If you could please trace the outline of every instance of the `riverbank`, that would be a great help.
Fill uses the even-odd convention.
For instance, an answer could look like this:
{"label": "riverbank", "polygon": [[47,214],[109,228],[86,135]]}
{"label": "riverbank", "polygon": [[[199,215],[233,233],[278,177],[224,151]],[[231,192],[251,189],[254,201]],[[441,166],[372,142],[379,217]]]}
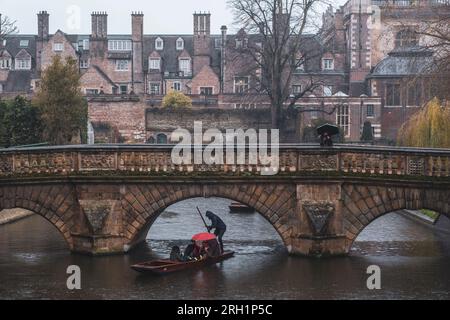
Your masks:
{"label": "riverbank", "polygon": [[15,222],[22,219],[26,218],[34,214],[35,213],[26,210],[20,209],[12,209],[8,210],[4,210],[0,212],[0,226],[3,225]]}

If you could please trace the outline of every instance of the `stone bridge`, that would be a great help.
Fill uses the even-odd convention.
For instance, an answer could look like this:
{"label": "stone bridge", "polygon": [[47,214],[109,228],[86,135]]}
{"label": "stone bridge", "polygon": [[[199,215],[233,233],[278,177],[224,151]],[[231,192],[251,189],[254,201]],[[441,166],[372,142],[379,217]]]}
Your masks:
{"label": "stone bridge", "polygon": [[238,201],[254,208],[271,223],[281,237],[290,253],[313,256],[339,255],[348,253],[354,240],[365,227],[380,216],[396,210],[427,208],[450,216],[450,150],[349,146],[344,145],[327,148],[304,145],[285,145],[280,147],[279,173],[274,176],[260,176],[261,165],[226,166],[200,165],[173,165],[171,159],[172,146],[126,145],[103,145],[99,146],[76,146],[5,149],[0,149],[0,209],[21,208],[33,211],[50,221],[61,233],[73,252],[92,254],[124,253],[144,239],[151,225],[168,206],[188,198],[217,196]]}

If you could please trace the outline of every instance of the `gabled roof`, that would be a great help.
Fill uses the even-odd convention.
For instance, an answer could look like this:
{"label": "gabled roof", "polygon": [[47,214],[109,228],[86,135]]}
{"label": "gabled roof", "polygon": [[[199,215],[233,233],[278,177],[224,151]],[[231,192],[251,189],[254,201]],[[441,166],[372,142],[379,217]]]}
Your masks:
{"label": "gabled roof", "polygon": [[[25,50],[32,56],[30,57],[35,58],[36,48],[36,36],[30,35],[9,35],[5,37],[6,41],[6,46],[3,48],[6,49],[14,58],[21,50]],[[27,40],[28,42],[28,46],[26,47],[21,47],[20,44],[21,40]]]}
{"label": "gabled roof", "polygon": [[31,54],[26,50],[25,49],[21,49],[15,56],[16,60],[17,59],[32,58]]}

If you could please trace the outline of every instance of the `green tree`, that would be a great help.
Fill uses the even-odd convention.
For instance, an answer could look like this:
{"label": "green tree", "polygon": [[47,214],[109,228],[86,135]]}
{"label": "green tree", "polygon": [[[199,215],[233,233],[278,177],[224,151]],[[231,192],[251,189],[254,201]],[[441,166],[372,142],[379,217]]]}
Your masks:
{"label": "green tree", "polygon": [[441,105],[439,98],[435,98],[424,106],[415,114],[400,128],[397,140],[399,145],[403,146],[420,147],[446,148],[450,148],[450,103],[447,102],[445,105]]}
{"label": "green tree", "polygon": [[168,93],[164,98],[162,103],[163,107],[191,107],[192,105],[192,100],[181,92],[173,90],[172,90],[168,92]]}
{"label": "green tree", "polygon": [[59,56],[55,56],[51,65],[47,68],[43,74],[41,84],[33,102],[40,110],[44,127],[43,134],[44,138],[51,144],[58,145],[78,143],[86,139],[87,123],[88,116],[87,109],[87,103],[83,97],[80,88],[80,75],[78,69],[77,63],[74,59],[68,58],[64,63]]}
{"label": "green tree", "polygon": [[374,140],[372,125],[370,121],[366,121],[364,124],[361,139],[361,141],[366,142],[370,142]]}
{"label": "green tree", "polygon": [[42,128],[39,110],[31,105],[31,102],[22,96],[18,96],[13,100],[0,102],[0,146],[7,147],[20,145],[31,144],[42,142]]}

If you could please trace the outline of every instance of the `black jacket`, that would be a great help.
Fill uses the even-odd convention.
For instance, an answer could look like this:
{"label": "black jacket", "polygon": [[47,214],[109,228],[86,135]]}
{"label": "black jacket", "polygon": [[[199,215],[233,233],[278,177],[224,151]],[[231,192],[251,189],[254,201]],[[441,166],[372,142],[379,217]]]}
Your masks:
{"label": "black jacket", "polygon": [[226,226],[224,222],[216,215],[210,212],[209,212],[205,215],[211,220],[211,224],[210,228],[212,229],[221,230],[225,230],[226,228]]}

